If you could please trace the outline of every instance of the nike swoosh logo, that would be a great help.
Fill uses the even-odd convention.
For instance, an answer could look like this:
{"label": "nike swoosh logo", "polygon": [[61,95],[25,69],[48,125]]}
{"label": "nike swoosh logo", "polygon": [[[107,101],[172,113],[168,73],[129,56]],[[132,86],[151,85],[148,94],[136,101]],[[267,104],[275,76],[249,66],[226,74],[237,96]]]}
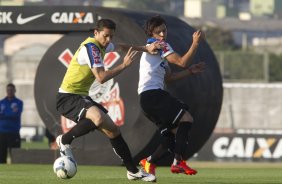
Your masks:
{"label": "nike swoosh logo", "polygon": [[129,174],[129,175],[136,178],[141,179],[145,177],[147,176],[143,175],[141,177],[133,175],[130,173]]}
{"label": "nike swoosh logo", "polygon": [[40,14],[24,18],[22,18],[22,14],[18,14],[20,15],[17,17],[17,23],[21,25],[24,24],[25,24],[38,18],[44,15],[45,15],[45,13],[41,13],[43,14]]}

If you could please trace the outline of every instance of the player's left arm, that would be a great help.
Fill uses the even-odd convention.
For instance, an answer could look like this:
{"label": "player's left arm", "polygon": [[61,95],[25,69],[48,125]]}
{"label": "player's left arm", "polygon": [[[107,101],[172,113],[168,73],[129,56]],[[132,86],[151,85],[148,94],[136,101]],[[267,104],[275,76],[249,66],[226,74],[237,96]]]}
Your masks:
{"label": "player's left arm", "polygon": [[194,31],[193,37],[193,41],[191,46],[188,50],[182,57],[180,56],[176,53],[175,52],[168,55],[166,58],[169,62],[177,65],[181,67],[185,68],[189,66],[193,63],[193,58],[196,53],[196,52],[201,41],[201,40],[205,39],[205,35],[199,30],[195,32]]}
{"label": "player's left arm", "polygon": [[179,72],[172,73],[169,67],[166,71],[165,82],[168,83],[178,80],[179,80],[185,77],[190,76],[201,73],[204,71],[206,64],[205,66],[205,62],[199,62],[201,63],[194,64],[190,66],[190,67],[183,70]]}

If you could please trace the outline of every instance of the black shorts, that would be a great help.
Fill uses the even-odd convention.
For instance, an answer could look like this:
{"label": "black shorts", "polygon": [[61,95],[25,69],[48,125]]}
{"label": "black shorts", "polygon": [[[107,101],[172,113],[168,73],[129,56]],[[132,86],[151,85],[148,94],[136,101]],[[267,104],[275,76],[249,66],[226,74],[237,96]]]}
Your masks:
{"label": "black shorts", "polygon": [[177,99],[173,97],[167,92],[163,90],[159,89],[155,89],[157,90],[150,90],[143,92],[139,95],[139,101],[142,109],[146,117],[156,124],[160,129],[160,131],[163,131],[167,129],[173,129],[177,127],[179,121],[182,117],[186,109],[188,112],[189,108],[188,105],[185,104]]}
{"label": "black shorts", "polygon": [[86,113],[87,109],[91,107],[91,106],[95,106],[97,107],[105,113],[108,113],[108,111],[100,104],[92,100],[92,98],[88,96],[84,96],[76,94],[64,93],[59,93],[57,94],[56,103],[56,107],[59,113],[65,117],[77,123],[79,120],[85,118]]}

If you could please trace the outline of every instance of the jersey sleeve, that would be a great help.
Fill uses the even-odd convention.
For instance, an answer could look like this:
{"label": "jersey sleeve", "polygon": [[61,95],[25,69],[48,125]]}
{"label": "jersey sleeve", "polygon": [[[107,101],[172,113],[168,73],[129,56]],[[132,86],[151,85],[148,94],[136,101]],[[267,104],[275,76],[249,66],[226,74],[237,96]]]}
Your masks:
{"label": "jersey sleeve", "polygon": [[104,65],[103,60],[99,49],[95,44],[89,43],[91,44],[87,44],[81,48],[78,54],[78,59],[77,57],[78,62],[80,65],[84,65],[87,64],[90,68],[99,67],[103,67]]}
{"label": "jersey sleeve", "polygon": [[115,48],[114,44],[113,44],[111,41],[107,47],[105,52],[108,53],[109,52],[113,52]]}
{"label": "jersey sleeve", "polygon": [[170,54],[174,52],[174,51],[170,45],[166,42],[163,41],[161,42],[160,43],[162,47],[161,52],[161,54],[160,54],[162,58],[164,58],[168,56]]}

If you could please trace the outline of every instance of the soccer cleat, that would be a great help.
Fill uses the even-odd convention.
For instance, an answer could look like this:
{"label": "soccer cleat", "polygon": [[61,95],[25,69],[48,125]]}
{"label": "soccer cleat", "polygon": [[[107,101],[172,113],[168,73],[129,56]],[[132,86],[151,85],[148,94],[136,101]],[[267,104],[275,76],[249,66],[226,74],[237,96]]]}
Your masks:
{"label": "soccer cleat", "polygon": [[138,169],[140,170],[136,173],[135,174],[129,171],[127,171],[127,178],[130,180],[140,180],[150,182],[156,182],[156,178],[155,176],[151,174],[146,172],[141,168],[142,169]]}
{"label": "soccer cleat", "polygon": [[68,144],[63,145],[61,141],[62,139],[62,135],[60,135],[56,138],[56,142],[58,146],[60,151],[60,155],[63,156],[68,156],[72,158],[74,160],[73,154],[72,153],[71,146]]}
{"label": "soccer cleat", "polygon": [[171,168],[171,172],[174,173],[178,174],[181,173],[188,175],[193,175],[197,174],[197,171],[189,167],[184,160],[181,161],[176,163],[178,164],[174,165],[172,163]]}
{"label": "soccer cleat", "polygon": [[139,164],[144,170],[145,171],[148,173],[155,175],[156,165],[149,162],[148,162],[146,158],[144,159],[142,159],[139,163]]}

